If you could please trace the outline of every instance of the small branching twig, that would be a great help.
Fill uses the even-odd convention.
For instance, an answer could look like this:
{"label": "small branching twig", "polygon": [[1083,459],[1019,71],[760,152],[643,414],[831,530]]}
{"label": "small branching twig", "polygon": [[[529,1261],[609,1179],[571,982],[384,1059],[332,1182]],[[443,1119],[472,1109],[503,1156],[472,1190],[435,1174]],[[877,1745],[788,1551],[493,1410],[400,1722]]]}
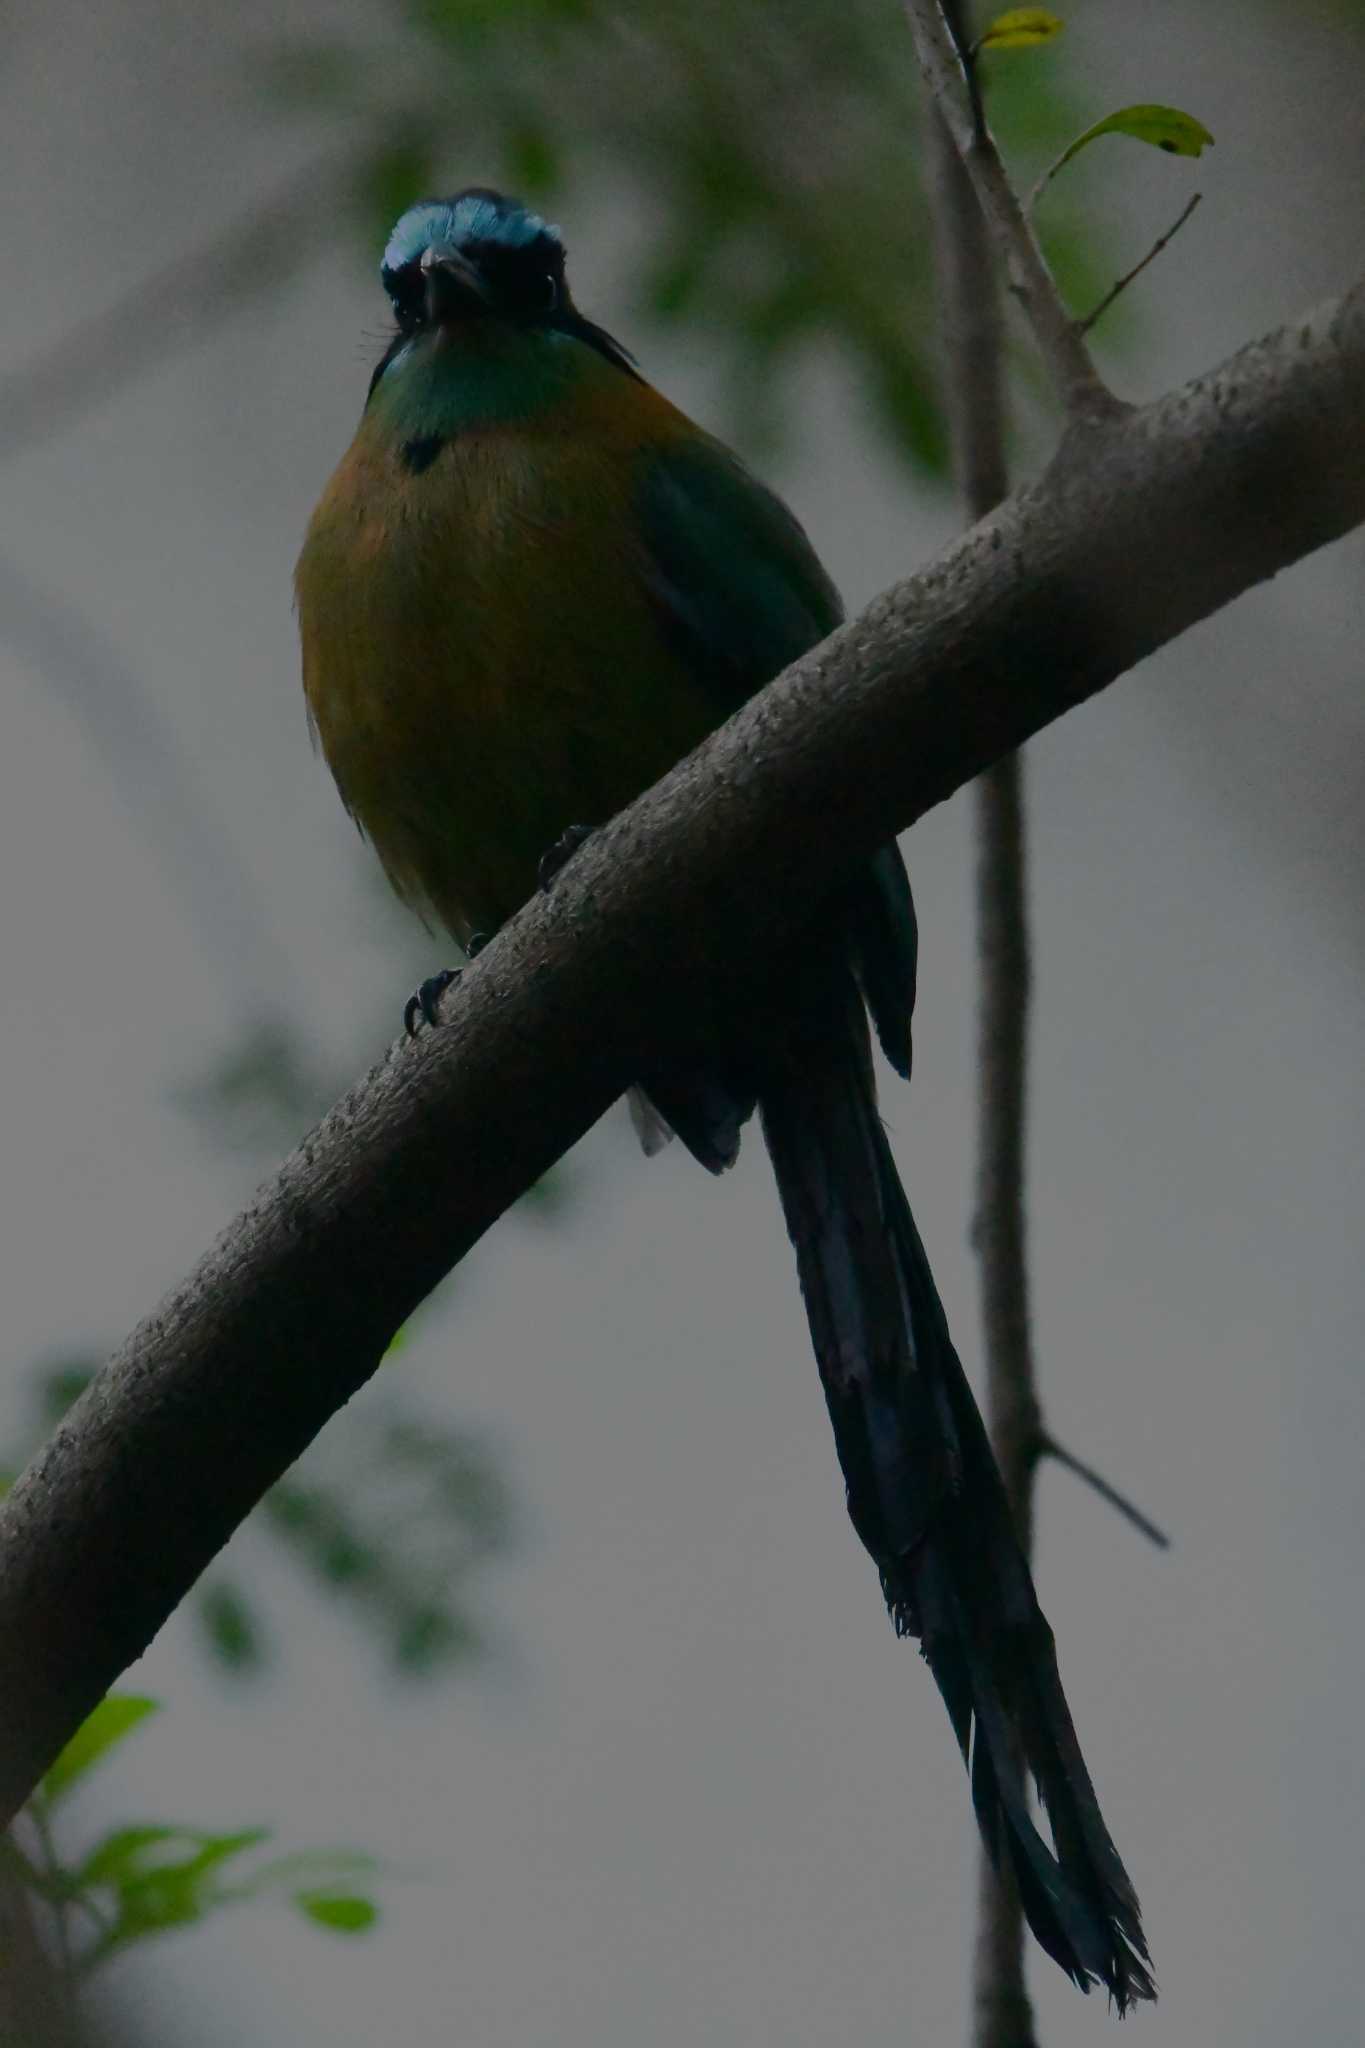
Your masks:
{"label": "small branching twig", "polygon": [[38,1845],[43,1875],[50,1890],[50,1901],[57,1953],[57,1964],[63,1993],[69,1997],[74,1987],[76,1966],[69,1918],[70,1902],[63,1894],[62,1885],[63,1871],[57,1851],[42,1791],[30,1803],[28,1810]]}
{"label": "small branching twig", "polygon": [[[1025,1087],[1030,973],[1020,757],[1014,753],[989,768],[975,786],[980,981],[977,1210],[973,1235],[978,1258],[986,1347],[986,1407],[992,1438],[1022,1546],[1030,1550],[1035,1451],[1042,1429],[1031,1345],[1023,1197]],[[977,192],[940,108],[930,98],[928,138],[936,261],[945,344],[945,394],[955,475],[968,519],[981,519],[993,510],[1008,490],[1001,308],[995,265]],[[1024,1923],[1017,1886],[982,1853],[979,1860],[978,1925],[973,1971],[974,2048],[1034,2048],[1035,2032],[1025,1973]],[[976,149],[990,146],[963,0],[945,0],[944,16],[967,82]]]}
{"label": "small branching twig", "polygon": [[1101,1475],[1096,1469],[1085,1463],[1063,1446],[1047,1431],[1043,1429],[1038,1439],[1036,1457],[1038,1461],[1049,1458],[1060,1464],[1084,1482],[1155,1546],[1162,1549],[1171,1548],[1171,1538],[1130,1500]]}
{"label": "small branching twig", "polygon": [[1202,194],[1195,193],[1172,224],[1155,242],[1137,264],[1119,278],[1091,312],[1078,322],[1078,329],[1083,334],[1089,332],[1120,296],[1169,244],[1183,227],[1201,202]]}
{"label": "small branching twig", "polygon": [[940,0],[903,0],[919,63],[933,100],[970,175],[983,214],[1035,336],[1046,369],[1065,412],[1072,420],[1099,420],[1124,410],[1098,373],[1076,322],[1067,311],[1032,227],[1010,181],[967,78],[971,69],[945,20]]}
{"label": "small branching twig", "polygon": [[952,42],[965,84],[971,116],[973,147],[989,149],[992,145],[986,119],[978,64],[979,46],[966,31],[964,8],[960,0],[940,0],[944,23]]}
{"label": "small branching twig", "polygon": [[[1031,985],[1025,818],[1021,758],[1012,753],[991,767],[976,784],[978,941],[980,974],[977,1204],[972,1236],[979,1263],[986,1356],[986,1407],[990,1430],[1022,1550],[1032,1554],[1036,1472],[1044,1454],[1057,1456],[1155,1540],[1165,1540],[1122,1496],[1059,1447],[1045,1427],[1037,1386],[1026,1243],[1025,1162],[1028,1038]],[[933,223],[946,347],[945,398],[956,477],[969,519],[982,519],[1001,501],[1008,487],[999,293],[983,209],[987,202],[978,170],[984,159],[1004,179],[986,122],[964,0],[935,0],[931,10],[911,8],[912,27],[927,10],[939,15],[965,81],[972,133],[964,139],[926,64]],[[1036,2029],[1026,1981],[1024,1923],[1016,1884],[983,1854],[979,1866],[979,1916],[973,1970],[974,2048],[1036,2048]],[[1066,404],[1074,410],[1080,325],[1070,322],[1047,278],[1045,330],[1035,327]],[[1009,251],[1020,270],[1018,242]]]}
{"label": "small branching twig", "polygon": [[[248,1007],[254,1022],[264,1001],[282,1010],[296,976],[289,955],[276,939],[233,840],[194,789],[141,677],[102,628],[82,616],[64,592],[46,589],[10,558],[0,553],[0,643],[26,665],[92,740],[100,761],[141,829],[156,847],[198,930],[211,938],[213,956],[233,1001]],[[60,379],[53,387],[45,431],[54,431],[71,417]],[[6,431],[0,427],[0,462],[6,453]],[[0,386],[0,419],[4,416],[5,386]]]}

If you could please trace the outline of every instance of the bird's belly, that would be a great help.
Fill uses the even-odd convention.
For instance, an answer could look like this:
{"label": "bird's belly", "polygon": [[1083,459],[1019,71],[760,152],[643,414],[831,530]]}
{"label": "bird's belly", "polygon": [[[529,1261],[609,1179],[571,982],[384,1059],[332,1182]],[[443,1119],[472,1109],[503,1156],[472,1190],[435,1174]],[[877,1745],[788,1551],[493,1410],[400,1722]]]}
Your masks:
{"label": "bird's belly", "polygon": [[472,658],[469,647],[448,647],[434,670],[415,687],[407,677],[401,720],[386,714],[382,764],[361,775],[355,807],[401,894],[426,901],[457,936],[497,929],[533,892],[541,859],[571,825],[597,825],[617,812],[701,738],[706,722],[673,704],[647,706],[606,649],[571,660],[562,641],[546,649],[527,634],[493,668]]}
{"label": "bird's belly", "polygon": [[311,536],[298,576],[307,694],[322,747],[347,802],[403,898],[429,908],[459,938],[496,929],[533,893],[539,861],[570,825],[603,823],[698,742],[714,720],[710,707],[659,631],[646,591],[623,549],[611,546],[599,522],[585,516],[538,527],[501,521],[490,534],[473,518],[454,528],[389,518],[382,527],[353,519]]}

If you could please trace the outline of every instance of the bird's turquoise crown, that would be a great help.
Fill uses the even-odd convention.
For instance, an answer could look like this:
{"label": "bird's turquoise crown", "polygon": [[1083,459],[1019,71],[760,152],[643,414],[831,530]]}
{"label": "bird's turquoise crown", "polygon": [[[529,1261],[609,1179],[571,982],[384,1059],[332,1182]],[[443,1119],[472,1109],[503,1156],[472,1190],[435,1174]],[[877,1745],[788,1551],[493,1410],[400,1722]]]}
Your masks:
{"label": "bird's turquoise crown", "polygon": [[563,261],[563,240],[560,230],[518,200],[484,188],[471,188],[449,199],[423,201],[412,206],[400,217],[390,236],[381,261],[381,276],[387,290],[396,276],[418,261],[429,247],[464,251],[473,248],[499,248],[511,254],[530,250],[539,244]]}
{"label": "bird's turquoise crown", "polygon": [[628,351],[574,307],[565,278],[565,248],[561,231],[521,201],[484,187],[471,187],[448,199],[422,201],[408,208],[395,224],[381,260],[381,279],[397,319],[397,329],[370,381],[371,398],[390,367],[406,359],[408,342],[429,324],[430,314],[423,259],[430,250],[434,257],[460,258],[479,286],[469,310],[524,335],[539,336],[558,349],[564,338],[582,343],[633,379],[639,374]]}

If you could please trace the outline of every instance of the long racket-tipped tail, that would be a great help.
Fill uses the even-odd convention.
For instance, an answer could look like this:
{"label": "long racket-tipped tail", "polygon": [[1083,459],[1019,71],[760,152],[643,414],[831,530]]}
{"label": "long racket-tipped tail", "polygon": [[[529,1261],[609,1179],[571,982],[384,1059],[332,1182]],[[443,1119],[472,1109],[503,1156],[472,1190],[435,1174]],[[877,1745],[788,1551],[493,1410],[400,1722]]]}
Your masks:
{"label": "long racket-tipped tail", "polygon": [[[946,1704],[968,1768],[981,1835],[995,1864],[1013,1873],[1029,1925],[1042,1946],[1083,1989],[1103,1982],[1120,2011],[1155,1995],[1135,1893],[1105,1826],[1062,1691],[1051,1630],[1039,1606],[980,1415],[951,1341],[941,1303],[879,1118],[862,1009],[850,981],[804,1015],[764,1084],[759,1102],[799,1272],[855,1529],[877,1565],[897,1630],[917,1636]],[[1047,1846],[1030,1815],[1027,1778],[1033,1778],[1055,1845]]]}

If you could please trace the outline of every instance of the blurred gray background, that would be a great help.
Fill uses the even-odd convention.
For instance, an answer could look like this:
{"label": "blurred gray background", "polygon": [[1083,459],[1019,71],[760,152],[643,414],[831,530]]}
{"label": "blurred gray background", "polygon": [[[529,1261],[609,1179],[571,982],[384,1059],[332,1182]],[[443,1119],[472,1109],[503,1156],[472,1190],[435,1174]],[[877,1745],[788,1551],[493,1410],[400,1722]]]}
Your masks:
{"label": "blurred gray background", "polygon": [[[272,1822],[285,1840],[365,1844],[397,1867],[378,1932],[348,1946],[255,1907],[115,1964],[106,1992],[138,2041],[551,2048],[963,2041],[976,1857],[968,1788],[930,1676],[892,1633],[847,1518],[789,1254],[761,1146],[713,1184],[678,1149],[642,1161],[618,1110],[569,1161],[554,1210],[519,1209],[477,1251],[388,1374],[493,1446],[517,1505],[518,1541],[480,1582],[489,1653],[439,1686],[406,1686],[301,1578],[276,1573],[272,1599],[287,1654],[257,1686],[224,1681],[177,1618],[131,1678],[168,1706],[91,1791],[88,1815]],[[1362,544],[1357,536],[1242,600],[1030,747],[1037,985],[1030,1192],[1039,1357],[1052,1428],[1174,1532],[1160,1557],[1063,1472],[1043,1473],[1038,1574],[1074,1711],[1111,1824],[1142,1895],[1163,1999],[1128,2025],[1148,2048],[1358,2039],[1362,1493],[1361,1251]],[[0,1246],[6,1368],[0,1424],[23,1435],[32,1361],[116,1340],[199,1255],[269,1162],[205,1142],[176,1099],[272,1003],[342,1076],[380,1055],[413,978],[445,953],[395,925],[304,730],[288,578],[308,511],[350,436],[386,320],[367,250],[321,209],[314,247],[231,318],[9,464],[0,495],[0,550],[51,599],[0,633]],[[377,7],[18,2],[0,22],[0,159],[8,201],[0,374],[33,362],[145,274],[193,250],[339,133],[264,104],[244,60],[283,33],[368,29]],[[1138,98],[1190,107],[1219,139],[1197,167],[1117,144],[1086,159],[1110,270],[1125,269],[1198,184],[1205,204],[1141,286],[1137,334],[1113,372],[1128,396],[1151,394],[1352,279],[1362,259],[1360,48],[1331,11],[1090,1],[1071,13],[1066,78],[1094,114]],[[974,982],[969,809],[959,797],[907,839],[924,935],[915,1089],[884,1094],[903,1169],[969,1369],[980,1355],[971,1254]],[[795,429],[769,467],[855,607],[951,531],[951,503],[892,474],[833,363],[805,366]],[[720,423],[705,333],[665,341],[631,323],[620,250],[651,230],[640,194],[605,187],[565,220],[578,296],[683,404]],[[1112,2038],[1118,2023],[1040,1959],[1031,1976],[1049,2048]],[[452,132],[441,158],[447,188],[489,175]],[[112,674],[134,680],[145,734]]]}

